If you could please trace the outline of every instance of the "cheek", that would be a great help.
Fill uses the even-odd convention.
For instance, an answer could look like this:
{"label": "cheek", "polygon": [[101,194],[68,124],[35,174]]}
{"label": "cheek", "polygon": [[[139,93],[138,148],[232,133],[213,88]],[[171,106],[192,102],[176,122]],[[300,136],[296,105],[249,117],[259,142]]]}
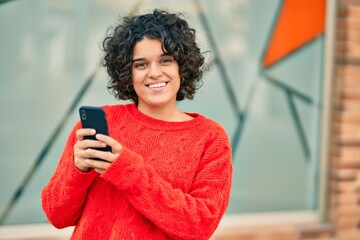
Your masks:
{"label": "cheek", "polygon": [[134,89],[137,95],[139,94],[140,89],[139,78],[137,74],[135,73],[134,75],[132,72],[131,77],[131,81]]}
{"label": "cheek", "polygon": [[176,84],[177,84],[177,89],[179,90],[181,86],[181,79],[179,79]]}
{"label": "cheek", "polygon": [[143,76],[142,76],[143,74],[142,73],[138,71],[134,71],[133,73],[132,71],[131,78],[132,82],[134,86],[137,85],[141,84],[143,81]]}
{"label": "cheek", "polygon": [[137,95],[140,95],[138,94],[142,91],[141,84],[137,81],[133,81],[133,87]]}
{"label": "cheek", "polygon": [[180,74],[178,72],[175,76],[174,74],[174,79],[176,79],[176,84],[179,85],[180,88],[181,84],[181,78],[182,78]]}

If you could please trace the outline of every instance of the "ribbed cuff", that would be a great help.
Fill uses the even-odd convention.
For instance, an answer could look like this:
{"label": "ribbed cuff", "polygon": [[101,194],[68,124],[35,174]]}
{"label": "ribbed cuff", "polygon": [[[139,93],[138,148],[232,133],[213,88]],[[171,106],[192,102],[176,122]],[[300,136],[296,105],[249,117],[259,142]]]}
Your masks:
{"label": "ribbed cuff", "polygon": [[101,177],[110,182],[114,185],[121,190],[125,190],[132,187],[138,180],[141,176],[144,168],[144,162],[142,157],[136,153],[124,147],[120,155],[111,165],[101,176]]}
{"label": "ribbed cuff", "polygon": [[78,169],[74,163],[70,163],[70,165],[68,175],[72,177],[69,177],[69,184],[72,185],[76,185],[77,187],[81,186],[82,187],[86,187],[86,188],[91,185],[93,181],[93,180],[100,174],[93,170],[93,169],[88,172],[83,172]]}

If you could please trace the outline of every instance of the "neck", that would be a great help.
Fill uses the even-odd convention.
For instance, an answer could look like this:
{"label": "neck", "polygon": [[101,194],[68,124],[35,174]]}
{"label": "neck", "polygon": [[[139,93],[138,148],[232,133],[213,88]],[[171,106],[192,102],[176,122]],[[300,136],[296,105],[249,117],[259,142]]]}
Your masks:
{"label": "neck", "polygon": [[176,107],[176,103],[171,105],[163,106],[150,106],[142,104],[139,103],[138,108],[139,111],[146,115],[159,120],[168,121],[178,122],[179,121],[183,121],[184,115],[188,116],[187,115],[183,113]]}

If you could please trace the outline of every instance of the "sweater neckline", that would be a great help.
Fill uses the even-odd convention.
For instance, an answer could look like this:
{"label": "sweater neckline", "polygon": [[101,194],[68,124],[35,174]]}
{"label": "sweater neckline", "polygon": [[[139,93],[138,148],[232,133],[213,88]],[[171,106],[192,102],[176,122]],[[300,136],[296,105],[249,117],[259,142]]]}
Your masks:
{"label": "sweater neckline", "polygon": [[153,118],[139,111],[135,104],[128,104],[126,108],[127,111],[133,119],[135,121],[147,127],[155,129],[164,130],[177,130],[190,128],[195,127],[201,123],[199,122],[202,122],[204,118],[203,116],[197,113],[192,113],[184,112],[194,118],[186,121],[174,122],[161,120]]}

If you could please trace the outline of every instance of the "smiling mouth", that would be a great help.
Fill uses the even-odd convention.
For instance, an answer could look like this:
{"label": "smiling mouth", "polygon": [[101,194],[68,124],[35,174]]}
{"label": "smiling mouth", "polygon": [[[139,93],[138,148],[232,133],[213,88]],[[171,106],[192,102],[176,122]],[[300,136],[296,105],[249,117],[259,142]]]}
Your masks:
{"label": "smiling mouth", "polygon": [[145,85],[148,86],[146,87],[153,88],[153,89],[165,87],[168,83],[169,82],[163,82],[159,83]]}

